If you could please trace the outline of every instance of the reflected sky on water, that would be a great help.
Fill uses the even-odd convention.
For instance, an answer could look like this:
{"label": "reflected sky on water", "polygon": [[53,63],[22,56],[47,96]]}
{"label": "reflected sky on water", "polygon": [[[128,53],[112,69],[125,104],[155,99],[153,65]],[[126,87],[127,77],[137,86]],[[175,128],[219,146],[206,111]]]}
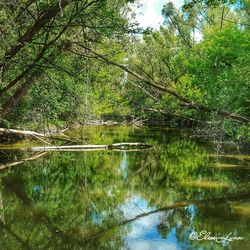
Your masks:
{"label": "reflected sky on water", "polygon": [[[140,142],[153,144],[153,148],[134,152],[97,151],[93,152],[51,152],[41,155],[37,152],[6,150],[0,151],[2,169],[0,173],[0,241],[1,249],[138,249],[142,250],[175,249],[250,249],[250,194],[249,190],[250,158],[248,152],[231,144],[192,138],[190,130],[175,130],[156,127],[100,126],[98,127],[86,127],[68,132],[70,136],[85,138],[84,144],[108,144],[120,142]],[[190,240],[189,236],[191,232],[201,232],[204,229],[212,235],[225,236],[230,233],[234,236],[243,236],[244,240],[225,241],[218,243],[214,240]],[[20,147],[28,146],[25,141]]]}

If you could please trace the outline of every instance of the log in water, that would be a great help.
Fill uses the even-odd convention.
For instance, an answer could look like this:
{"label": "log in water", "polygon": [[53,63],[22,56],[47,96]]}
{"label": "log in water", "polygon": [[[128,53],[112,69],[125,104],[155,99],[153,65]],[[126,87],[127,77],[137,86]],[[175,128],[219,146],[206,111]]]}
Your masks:
{"label": "log in water", "polygon": [[134,143],[128,142],[126,143],[118,143],[106,145],[76,145],[56,146],[49,146],[33,147],[29,149],[32,151],[86,151],[105,150],[128,150],[133,149],[135,150],[148,148],[152,147],[152,145],[144,143]]}

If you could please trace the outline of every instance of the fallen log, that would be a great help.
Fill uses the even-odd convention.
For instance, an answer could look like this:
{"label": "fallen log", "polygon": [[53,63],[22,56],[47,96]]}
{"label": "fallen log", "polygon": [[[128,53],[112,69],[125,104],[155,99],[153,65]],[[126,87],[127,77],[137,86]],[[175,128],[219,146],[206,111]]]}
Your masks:
{"label": "fallen log", "polygon": [[28,137],[33,137],[42,141],[48,144],[50,144],[42,139],[48,139],[57,140],[71,142],[76,141],[68,138],[67,138],[62,134],[58,135],[54,134],[44,134],[32,131],[26,130],[9,129],[5,128],[0,128],[0,135],[3,134],[15,135],[19,136]]}
{"label": "fallen log", "polygon": [[47,146],[35,147],[23,149],[21,150],[27,150],[44,152],[53,151],[94,151],[107,150],[122,151],[126,150],[131,151],[134,149],[136,152],[138,149],[144,149],[152,147],[152,145],[144,143],[114,143],[116,144],[102,145],[76,145],[56,146]]}
{"label": "fallen log", "polygon": [[[69,151],[75,152],[80,151],[91,151],[110,150],[120,152],[135,152],[144,150],[144,149],[152,147],[150,144],[140,143],[115,143],[117,144],[105,145],[83,145],[61,146],[52,146],[36,147],[28,148],[14,149],[17,150],[28,150],[36,152],[40,152],[28,158],[21,159],[17,161],[11,162],[4,164],[0,164],[0,170],[11,167],[16,166],[28,161],[33,161],[45,155],[49,152],[58,151],[64,151],[62,152]],[[1,147],[1,149],[6,150],[11,150],[10,148],[6,147]],[[131,148],[129,149],[128,147],[133,147]]]}

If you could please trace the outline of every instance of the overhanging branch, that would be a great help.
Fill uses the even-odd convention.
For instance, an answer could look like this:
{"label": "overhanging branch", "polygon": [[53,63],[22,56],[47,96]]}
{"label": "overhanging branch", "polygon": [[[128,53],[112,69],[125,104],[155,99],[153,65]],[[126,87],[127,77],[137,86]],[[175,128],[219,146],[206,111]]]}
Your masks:
{"label": "overhanging branch", "polygon": [[163,86],[145,78],[132,70],[123,65],[120,64],[112,61],[104,56],[100,54],[81,43],[76,43],[80,46],[84,48],[107,63],[115,66],[125,71],[134,77],[138,79],[148,85],[163,92],[167,93],[176,98],[187,108],[193,109],[206,112],[214,112],[220,116],[222,117],[231,119],[245,124],[249,123],[249,118],[240,115],[236,113],[231,113],[227,111],[209,107],[200,103],[192,102],[194,101],[190,100],[186,97],[181,95],[173,89],[169,89]]}

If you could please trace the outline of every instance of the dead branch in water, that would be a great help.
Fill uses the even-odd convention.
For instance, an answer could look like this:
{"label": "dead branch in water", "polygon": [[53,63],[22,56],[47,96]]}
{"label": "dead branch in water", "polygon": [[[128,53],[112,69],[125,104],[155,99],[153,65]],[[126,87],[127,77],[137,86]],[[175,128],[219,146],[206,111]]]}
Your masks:
{"label": "dead branch in water", "polygon": [[[106,145],[76,145],[56,146],[46,146],[27,148],[27,149],[33,151],[41,151],[45,152],[52,151],[94,151],[105,150],[124,151],[137,151],[140,149],[144,149],[152,147],[152,145],[144,143],[131,143],[127,142],[129,143],[118,143]],[[25,149],[21,149],[24,150],[26,150]]]}
{"label": "dead branch in water", "polygon": [[48,144],[48,142],[44,141],[44,139],[49,139],[62,141],[71,142],[75,141],[75,140],[67,138],[62,134],[57,135],[55,134],[44,134],[32,131],[27,131],[14,129],[0,128],[0,135],[3,134],[10,134],[27,137],[32,137],[40,140],[47,143],[45,144]]}

